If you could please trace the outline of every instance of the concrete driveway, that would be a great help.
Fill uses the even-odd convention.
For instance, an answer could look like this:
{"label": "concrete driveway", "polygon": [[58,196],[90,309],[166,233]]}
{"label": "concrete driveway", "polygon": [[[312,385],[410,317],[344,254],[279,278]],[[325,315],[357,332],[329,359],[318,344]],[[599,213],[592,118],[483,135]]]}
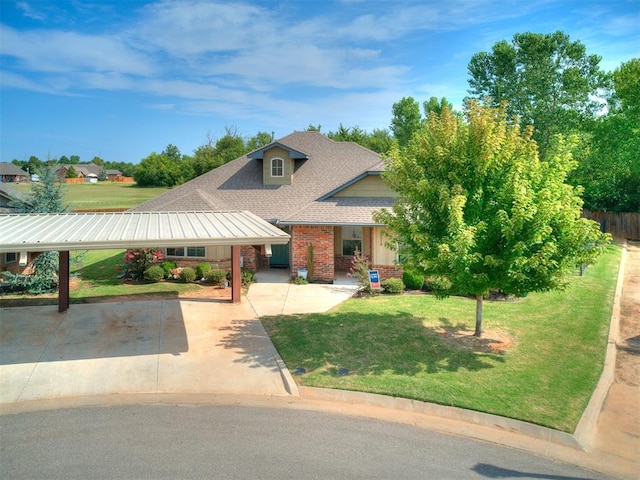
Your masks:
{"label": "concrete driveway", "polygon": [[298,393],[295,385],[249,302],[244,298],[240,304],[218,301],[187,301],[175,300],[72,305],[67,312],[59,314],[56,306],[8,308],[0,309],[0,403],[8,403],[48,398],[108,394],[152,393],[200,393],[245,394],[284,396]]}
{"label": "concrete driveway", "polygon": [[237,305],[225,300],[172,300],[86,304],[72,305],[67,312],[58,313],[57,306],[0,308],[0,404],[52,398],[112,394],[185,393],[242,394],[280,396],[298,395],[297,387],[257,316],[325,311],[352,296],[357,287],[350,285],[292,285],[280,282],[279,276],[252,285],[247,296]]}

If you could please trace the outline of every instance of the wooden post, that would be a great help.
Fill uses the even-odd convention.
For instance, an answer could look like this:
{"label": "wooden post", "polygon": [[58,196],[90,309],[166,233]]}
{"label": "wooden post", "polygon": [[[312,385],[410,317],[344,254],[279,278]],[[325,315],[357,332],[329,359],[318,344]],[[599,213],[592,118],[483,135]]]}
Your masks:
{"label": "wooden post", "polygon": [[232,273],[231,277],[232,283],[232,303],[237,303],[241,302],[241,291],[242,287],[241,272],[240,262],[241,254],[241,246],[237,245],[233,245],[231,249],[232,251]]}
{"label": "wooden post", "polygon": [[69,307],[70,302],[69,289],[70,291],[69,284],[70,280],[69,276],[70,270],[69,251],[59,251],[59,270],[58,274],[59,288],[59,299],[58,301],[60,313],[65,312]]}

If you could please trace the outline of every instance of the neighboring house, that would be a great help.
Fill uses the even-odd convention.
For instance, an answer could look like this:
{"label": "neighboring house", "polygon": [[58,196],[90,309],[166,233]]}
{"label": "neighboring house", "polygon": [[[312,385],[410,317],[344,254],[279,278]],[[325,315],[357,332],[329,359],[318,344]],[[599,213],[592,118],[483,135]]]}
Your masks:
{"label": "neighboring house", "polygon": [[[13,273],[27,273],[27,266],[39,253],[22,252],[18,253],[6,253],[0,254],[0,271],[9,271]],[[15,208],[10,206],[10,202],[15,199],[23,199],[24,195],[16,189],[5,183],[0,183],[0,214],[16,213]]]}
{"label": "neighboring house", "polygon": [[110,181],[118,181],[122,176],[122,172],[118,170],[113,169],[109,169],[105,171],[107,178]]}
{"label": "neighboring house", "polygon": [[65,179],[67,174],[72,166],[75,171],[78,178],[91,178],[95,177],[97,179],[102,171],[103,167],[93,163],[88,164],[75,164],[71,165],[67,164],[59,166],[56,171],[58,176],[61,180]]}
{"label": "neighboring house", "polygon": [[29,174],[15,164],[6,162],[0,162],[0,182],[5,183],[18,183],[27,181],[29,178]]}
{"label": "neighboring house", "polygon": [[[309,245],[313,245],[314,281],[331,283],[336,277],[337,272],[345,272],[350,268],[354,251],[358,249],[371,259],[372,266],[379,270],[382,279],[401,275],[401,271],[396,264],[397,254],[385,246],[384,227],[373,220],[373,211],[392,206],[395,195],[383,182],[380,176],[385,166],[379,155],[355,143],[334,141],[317,132],[304,132],[293,133],[215,169],[131,210],[134,211],[206,211],[247,210],[281,228],[291,235],[290,245],[273,246],[271,257],[251,248],[243,248],[242,259],[244,267],[252,269],[267,265],[288,267],[294,277],[300,268],[307,268]],[[198,263],[205,260],[222,264],[228,260],[229,253],[220,248],[190,247],[177,246],[163,250],[169,259]]]}

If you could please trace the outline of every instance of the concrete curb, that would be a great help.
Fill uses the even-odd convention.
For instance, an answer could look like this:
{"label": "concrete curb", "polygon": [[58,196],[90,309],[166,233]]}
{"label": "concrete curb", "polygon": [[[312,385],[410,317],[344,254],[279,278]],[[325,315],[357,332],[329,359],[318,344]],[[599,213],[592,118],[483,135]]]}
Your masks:
{"label": "concrete curb", "polygon": [[[445,419],[450,421],[490,428],[498,431],[525,436],[548,443],[576,449],[582,448],[573,435],[522,421],[480,412],[408,399],[367,393],[309,387],[299,387],[301,398],[308,400],[338,402],[354,405],[361,405],[372,406],[426,416],[432,417],[437,421]],[[492,437],[484,435],[479,435],[475,438],[492,441]]]}
{"label": "concrete curb", "polygon": [[615,375],[617,352],[617,343],[619,335],[619,327],[622,296],[627,255],[627,243],[626,238],[623,244],[615,293],[604,365],[600,379],[574,433],[574,437],[584,450],[588,451],[593,442],[599,417],[611,387],[615,379]]}

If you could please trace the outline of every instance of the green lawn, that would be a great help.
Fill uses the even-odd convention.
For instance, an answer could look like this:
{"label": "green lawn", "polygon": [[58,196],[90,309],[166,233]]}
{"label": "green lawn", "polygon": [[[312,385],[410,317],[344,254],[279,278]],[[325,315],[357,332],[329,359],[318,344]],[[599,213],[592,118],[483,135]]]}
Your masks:
{"label": "green lawn", "polygon": [[[211,293],[208,297],[213,297],[222,292],[214,291],[214,286],[203,286],[193,283],[188,284],[176,282],[142,283],[127,283],[117,277],[119,272],[119,267],[122,263],[124,250],[114,249],[110,250],[76,251],[70,252],[70,273],[71,279],[70,300],[71,304],[97,302],[118,297],[123,300],[150,299],[157,297],[161,299],[176,298],[191,293],[198,297],[205,290]],[[45,305],[57,303],[58,293],[43,295],[34,295],[12,294],[0,296],[0,304],[5,307]]]}
{"label": "green lawn", "polygon": [[[93,184],[66,184],[62,186],[64,193],[64,201],[70,206],[71,210],[114,209],[128,209],[156,197],[171,189],[163,187],[139,187],[135,184],[118,182],[110,182],[106,181]],[[12,185],[24,193],[28,193],[30,189],[30,184],[25,183],[17,185]]]}
{"label": "green lawn", "polygon": [[[596,265],[589,267],[583,277],[575,276],[566,291],[534,294],[516,301],[485,302],[484,322],[487,338],[479,348],[471,349],[449,341],[452,333],[464,328],[473,329],[476,300],[459,297],[439,300],[428,294],[420,294],[352,299],[324,314],[266,317],[261,320],[289,369],[304,367],[308,372],[295,377],[302,385],[370,392],[408,398],[471,409],[523,420],[573,433],[602,372],[620,254],[620,248],[611,246]],[[483,348],[490,342],[492,333],[512,338],[514,342],[503,354]],[[340,375],[338,369],[349,369],[349,375]]]}

